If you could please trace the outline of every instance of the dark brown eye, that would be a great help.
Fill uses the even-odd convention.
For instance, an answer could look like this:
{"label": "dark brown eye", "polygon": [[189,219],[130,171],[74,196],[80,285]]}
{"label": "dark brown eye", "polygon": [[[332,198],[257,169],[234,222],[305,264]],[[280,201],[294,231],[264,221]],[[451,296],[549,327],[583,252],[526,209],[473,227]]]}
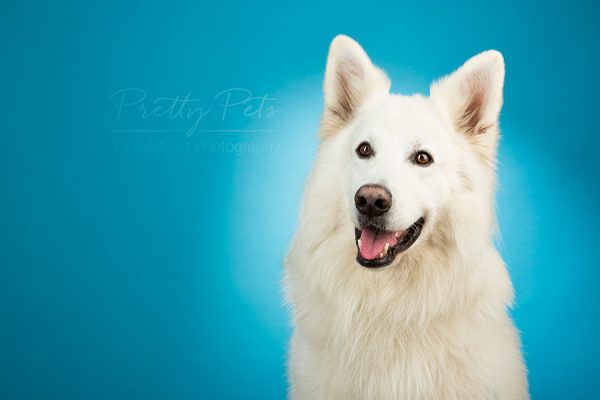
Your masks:
{"label": "dark brown eye", "polygon": [[430,154],[424,151],[420,151],[415,154],[414,158],[414,162],[418,165],[422,166],[426,166],[432,163],[434,161],[433,160]]}
{"label": "dark brown eye", "polygon": [[363,142],[357,147],[356,151],[360,158],[367,158],[372,157],[374,153],[372,148],[370,144],[367,142]]}

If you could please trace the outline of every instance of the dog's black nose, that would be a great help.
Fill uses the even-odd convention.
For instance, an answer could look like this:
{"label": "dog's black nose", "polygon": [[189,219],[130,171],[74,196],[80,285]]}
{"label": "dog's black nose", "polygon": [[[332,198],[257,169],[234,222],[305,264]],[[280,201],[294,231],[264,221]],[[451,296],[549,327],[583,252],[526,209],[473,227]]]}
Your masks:
{"label": "dog's black nose", "polygon": [[359,188],[354,197],[356,208],[360,213],[370,217],[374,217],[382,215],[391,208],[392,200],[392,195],[387,189],[379,185],[364,185]]}

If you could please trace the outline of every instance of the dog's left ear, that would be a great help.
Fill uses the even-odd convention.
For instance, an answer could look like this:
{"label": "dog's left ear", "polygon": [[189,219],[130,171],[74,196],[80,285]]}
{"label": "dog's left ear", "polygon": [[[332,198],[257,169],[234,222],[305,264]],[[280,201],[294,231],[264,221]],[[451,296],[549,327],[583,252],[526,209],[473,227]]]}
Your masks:
{"label": "dog's left ear", "polygon": [[505,71],[503,56],[498,51],[490,50],[474,56],[455,72],[432,85],[430,89],[431,98],[448,117],[457,130],[466,135],[472,141],[485,147],[493,146],[491,150],[495,150],[498,134],[498,120],[503,101],[503,90]]}

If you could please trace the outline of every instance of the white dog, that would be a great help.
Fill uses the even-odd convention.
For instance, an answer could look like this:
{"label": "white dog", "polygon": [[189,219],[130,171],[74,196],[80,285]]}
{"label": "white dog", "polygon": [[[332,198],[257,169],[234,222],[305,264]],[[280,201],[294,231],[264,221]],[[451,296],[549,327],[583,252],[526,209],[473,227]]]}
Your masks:
{"label": "white dog", "polygon": [[286,291],[293,313],[294,332],[289,355],[289,399],[408,399],[460,400],[483,399],[529,399],[528,386],[519,337],[506,310],[512,303],[513,289],[505,266],[492,241],[495,230],[494,200],[496,153],[504,77],[503,57],[496,51],[485,51],[466,62],[460,69],[430,86],[430,97],[390,95],[390,82],[385,73],[373,65],[364,50],[348,36],[337,36],[330,46],[324,82],[325,109],[320,130],[320,144],[316,161],[306,187],[299,226],[286,261]]}

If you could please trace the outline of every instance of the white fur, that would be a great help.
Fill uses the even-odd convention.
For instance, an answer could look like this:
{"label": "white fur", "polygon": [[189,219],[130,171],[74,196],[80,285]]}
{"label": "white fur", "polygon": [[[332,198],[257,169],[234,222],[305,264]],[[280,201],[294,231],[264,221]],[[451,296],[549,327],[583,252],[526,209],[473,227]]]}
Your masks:
{"label": "white fur", "polygon": [[[520,351],[520,339],[506,311],[512,302],[512,287],[507,270],[492,241],[495,228],[494,201],[496,145],[498,138],[497,118],[502,104],[504,66],[501,54],[492,50],[473,57],[461,69],[431,86],[431,97],[391,95],[386,74],[373,66],[363,49],[349,37],[339,36],[332,42],[325,79],[325,106],[319,151],[305,191],[299,226],[287,258],[285,284],[293,315],[294,332],[289,353],[289,398],[294,400],[321,399],[508,399],[512,400],[529,399],[526,372]],[[357,223],[353,195],[359,186],[369,183],[387,185],[393,197],[389,230],[405,229],[423,214],[427,221],[416,243],[384,269],[368,269],[357,264],[354,230]],[[411,153],[422,148],[433,154],[434,164],[422,168],[409,161]],[[356,145],[367,139],[375,149],[375,157],[366,160],[356,157]],[[465,110],[473,97],[478,96],[477,118],[471,118],[469,128],[464,128]],[[351,116],[342,117],[334,109],[348,95],[352,96]]]}

